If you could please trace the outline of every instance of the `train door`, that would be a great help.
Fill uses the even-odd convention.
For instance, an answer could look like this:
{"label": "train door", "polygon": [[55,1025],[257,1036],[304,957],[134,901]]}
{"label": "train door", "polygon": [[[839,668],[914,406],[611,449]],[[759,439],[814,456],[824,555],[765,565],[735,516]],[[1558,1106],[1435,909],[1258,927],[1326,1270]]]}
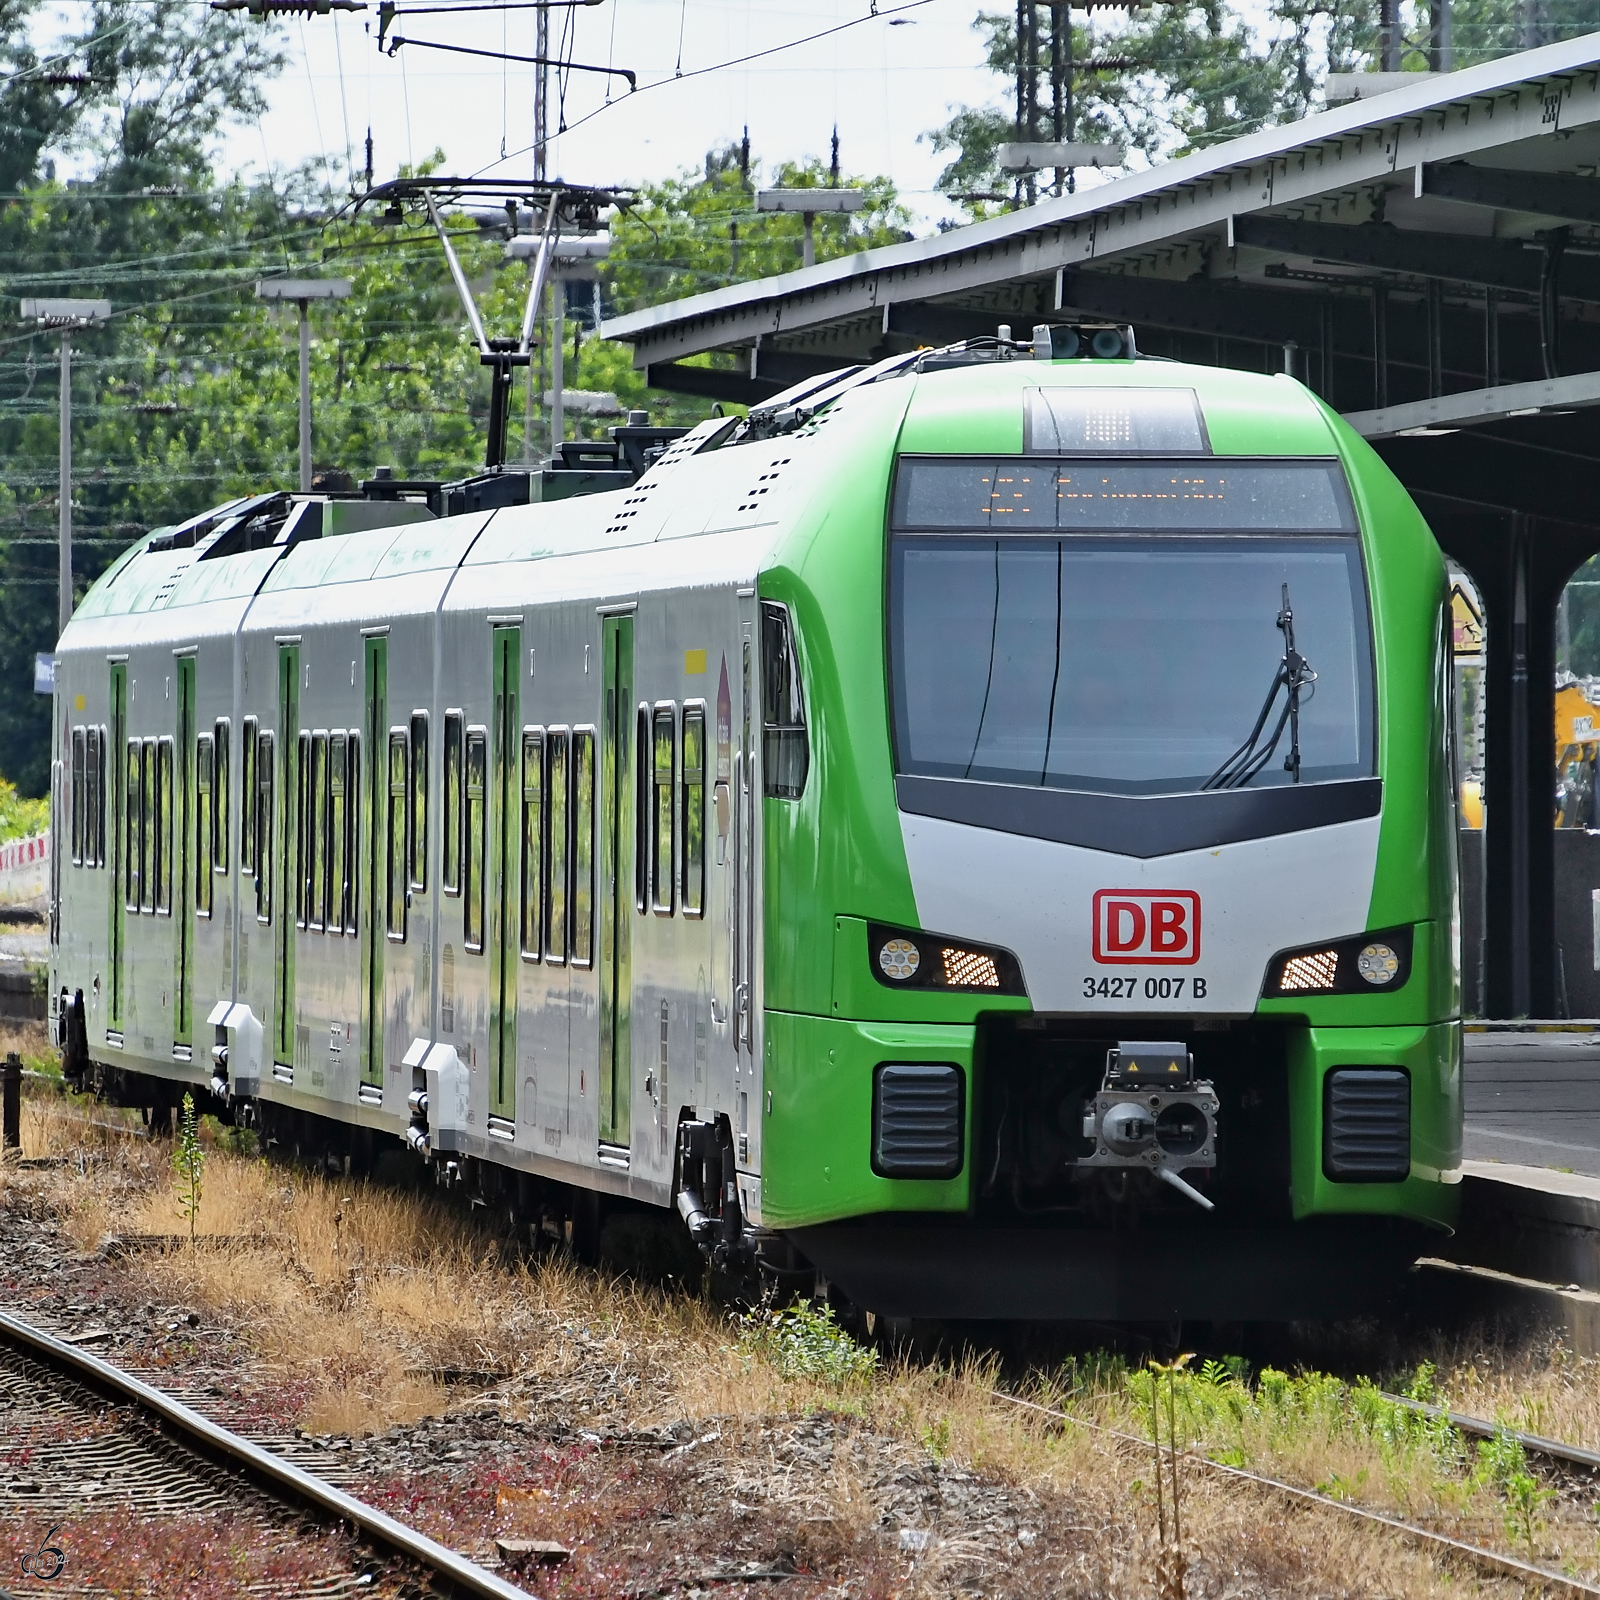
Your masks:
{"label": "train door", "polygon": [[387,712],[387,635],[376,635],[365,638],[365,742],[369,763],[365,806],[361,808],[361,849],[365,867],[358,877],[358,926],[361,948],[361,1083],[381,1089],[384,1079],[384,974],[387,937],[398,917],[402,938],[405,930],[405,885],[408,874],[403,823],[399,840],[392,839],[387,819],[394,809],[396,783],[401,818],[405,815],[408,781],[406,753],[403,742],[399,754],[399,773],[395,776]]}
{"label": "train door", "polygon": [[600,1143],[627,1150],[631,1144],[631,936],[635,894],[636,838],[633,707],[633,615],[602,618],[603,724],[601,731],[601,831],[602,887],[600,962]]}
{"label": "train door", "polygon": [[519,672],[521,629],[502,625],[493,630],[492,661],[494,703],[489,798],[490,834],[488,948],[490,967],[490,1116],[513,1122],[516,1115],[516,1044],[519,943],[519,858],[521,786],[519,782]]}
{"label": "train door", "polygon": [[754,760],[752,741],[752,624],[744,622],[741,629],[740,702],[740,735],[734,763],[735,809],[733,907],[733,979],[734,1035],[737,1070],[748,1066],[753,1050],[754,868],[755,825]]}
{"label": "train door", "polygon": [[283,773],[278,800],[276,895],[279,910],[275,951],[274,1062],[293,1072],[295,1036],[295,933],[297,919],[304,919],[304,898],[301,869],[304,824],[301,767],[304,758],[299,732],[299,647],[291,644],[279,648],[279,741]]}
{"label": "train door", "polygon": [[176,936],[174,1044],[192,1045],[193,968],[195,936],[192,878],[193,845],[191,836],[194,808],[191,790],[195,740],[196,657],[186,656],[177,659],[176,759],[175,876],[177,891]]}
{"label": "train door", "polygon": [[126,733],[127,694],[127,670],[125,661],[110,666],[110,719],[109,752],[106,759],[111,779],[112,855],[110,879],[110,921],[108,974],[109,998],[107,1026],[120,1031],[124,1025],[125,961],[125,913],[122,886],[127,857],[125,783],[123,752]]}

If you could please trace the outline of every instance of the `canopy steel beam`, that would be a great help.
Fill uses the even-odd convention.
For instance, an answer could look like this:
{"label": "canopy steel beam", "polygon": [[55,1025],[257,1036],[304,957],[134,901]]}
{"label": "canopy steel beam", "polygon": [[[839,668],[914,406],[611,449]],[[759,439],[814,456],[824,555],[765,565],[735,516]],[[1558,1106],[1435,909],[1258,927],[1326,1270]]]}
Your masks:
{"label": "canopy steel beam", "polygon": [[1526,416],[1548,407],[1571,408],[1600,406],[1600,372],[1586,372],[1563,377],[1456,393],[1372,411],[1346,413],[1346,421],[1361,435],[1374,440],[1400,435],[1425,427],[1465,427],[1492,421],[1510,414]]}
{"label": "canopy steel beam", "polygon": [[1163,327],[1272,344],[1293,341],[1307,348],[1319,346],[1322,336],[1322,309],[1327,296],[1313,291],[1280,290],[1207,280],[1164,280],[1106,273],[1063,273],[1060,291],[1062,307],[1123,322],[1144,322]]}
{"label": "canopy steel beam", "polygon": [[1600,223],[1600,179],[1563,174],[1539,173],[1455,163],[1423,166],[1421,177],[1421,194],[1482,206],[1578,222]]}
{"label": "canopy steel beam", "polygon": [[[1235,244],[1305,258],[1534,294],[1540,293],[1544,264],[1544,250],[1514,241],[1399,229],[1386,224],[1350,225],[1303,221],[1286,217],[1249,215],[1234,219]],[[1566,255],[1561,264],[1559,290],[1563,297],[1600,302],[1600,263],[1590,258]]]}

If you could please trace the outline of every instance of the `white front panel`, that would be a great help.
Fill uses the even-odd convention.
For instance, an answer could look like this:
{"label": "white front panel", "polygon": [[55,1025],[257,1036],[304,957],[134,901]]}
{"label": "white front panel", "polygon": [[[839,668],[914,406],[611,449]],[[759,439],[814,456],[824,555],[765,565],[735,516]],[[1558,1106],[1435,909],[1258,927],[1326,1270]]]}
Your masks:
{"label": "white front panel", "polygon": [[919,918],[927,931],[1004,947],[1017,954],[1034,1008],[1052,1012],[1253,1013],[1271,956],[1292,946],[1359,933],[1365,929],[1375,870],[1381,819],[1375,818],[1146,860],[902,813],[901,822]]}

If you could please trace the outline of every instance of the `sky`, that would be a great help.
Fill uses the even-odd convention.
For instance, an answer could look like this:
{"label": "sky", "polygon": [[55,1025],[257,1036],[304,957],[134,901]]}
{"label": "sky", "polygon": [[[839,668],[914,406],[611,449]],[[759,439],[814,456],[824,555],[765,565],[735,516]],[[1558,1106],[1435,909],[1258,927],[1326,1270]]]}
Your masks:
{"label": "sky", "polygon": [[[750,133],[753,154],[770,170],[784,159],[827,158],[835,124],[846,174],[892,176],[923,231],[954,212],[933,190],[944,161],[920,135],[946,121],[953,105],[1003,101],[1006,86],[983,65],[981,36],[972,26],[980,0],[875,0],[838,0],[604,0],[551,13],[552,40],[571,25],[573,62],[632,70],[639,89],[599,73],[571,73],[565,103],[566,132],[551,151],[548,171],[574,182],[619,187],[703,167],[706,151]],[[368,12],[289,20],[285,30],[291,64],[270,90],[270,108],[259,128],[236,129],[226,155],[241,168],[290,165],[319,154],[341,162],[347,146],[359,174],[369,124],[378,181],[442,148],[451,175],[530,176],[534,68],[406,44],[391,56],[378,53],[376,3]],[[401,0],[396,31],[408,39],[533,55],[534,10],[415,16]],[[735,66],[723,64],[831,29],[839,31]]]}

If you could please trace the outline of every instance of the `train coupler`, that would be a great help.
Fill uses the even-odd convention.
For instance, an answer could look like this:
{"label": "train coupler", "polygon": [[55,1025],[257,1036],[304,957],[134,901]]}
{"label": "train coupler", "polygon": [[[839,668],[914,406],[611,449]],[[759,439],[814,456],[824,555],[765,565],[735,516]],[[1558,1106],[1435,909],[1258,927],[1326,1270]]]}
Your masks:
{"label": "train coupler", "polygon": [[712,1267],[733,1271],[748,1269],[754,1263],[755,1252],[744,1223],[738,1188],[737,1158],[730,1125],[724,1116],[714,1122],[684,1121],[679,1126],[677,1207],[695,1243]]}
{"label": "train coupler", "polygon": [[1079,1158],[1078,1167],[1147,1171],[1207,1210],[1215,1209],[1211,1200],[1179,1175],[1188,1168],[1213,1168],[1216,1164],[1216,1121],[1218,1104],[1213,1084],[1194,1078],[1192,1055],[1182,1042],[1121,1041],[1109,1052],[1102,1087],[1084,1107],[1083,1137],[1094,1142],[1093,1154]]}

